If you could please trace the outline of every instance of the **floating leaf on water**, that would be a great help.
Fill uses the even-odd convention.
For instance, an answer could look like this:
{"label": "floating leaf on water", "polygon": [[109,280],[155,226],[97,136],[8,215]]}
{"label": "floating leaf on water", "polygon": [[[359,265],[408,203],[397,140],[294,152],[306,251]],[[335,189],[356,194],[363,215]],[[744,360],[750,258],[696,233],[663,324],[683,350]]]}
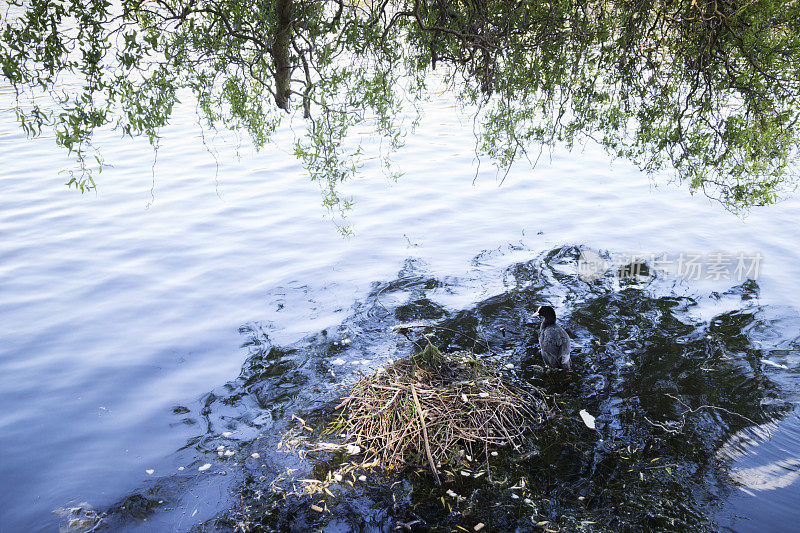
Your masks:
{"label": "floating leaf on water", "polygon": [[152,469],[147,469],[146,472],[148,475],[152,475],[154,472],[154,470]]}
{"label": "floating leaf on water", "polygon": [[210,463],[206,463],[198,468],[199,471],[205,471],[211,468],[212,465]]}
{"label": "floating leaf on water", "polygon": [[587,411],[582,409],[579,413],[584,423],[587,427],[591,429],[595,429],[595,417],[588,413]]}
{"label": "floating leaf on water", "polygon": [[254,458],[260,458],[260,454],[256,452],[255,452],[251,454],[251,457]]}
{"label": "floating leaf on water", "polygon": [[182,466],[178,467],[179,472],[180,471],[182,471],[186,468]]}

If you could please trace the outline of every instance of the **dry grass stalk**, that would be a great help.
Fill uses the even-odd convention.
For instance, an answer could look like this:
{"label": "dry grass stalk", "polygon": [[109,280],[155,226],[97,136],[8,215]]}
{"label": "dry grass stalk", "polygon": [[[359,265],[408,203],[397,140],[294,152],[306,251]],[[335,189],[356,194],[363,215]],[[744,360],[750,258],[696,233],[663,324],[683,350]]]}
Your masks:
{"label": "dry grass stalk", "polygon": [[340,435],[344,446],[357,447],[364,452],[364,463],[376,464],[386,469],[408,466],[428,466],[438,481],[437,466],[463,460],[463,455],[488,458],[490,448],[501,446],[521,447],[526,434],[541,420],[546,410],[544,394],[536,388],[513,383],[508,374],[491,362],[479,360],[469,353],[443,354],[430,344],[423,352],[412,357],[399,360],[371,375],[366,375],[354,384],[349,394],[339,406],[339,417],[325,432]]}

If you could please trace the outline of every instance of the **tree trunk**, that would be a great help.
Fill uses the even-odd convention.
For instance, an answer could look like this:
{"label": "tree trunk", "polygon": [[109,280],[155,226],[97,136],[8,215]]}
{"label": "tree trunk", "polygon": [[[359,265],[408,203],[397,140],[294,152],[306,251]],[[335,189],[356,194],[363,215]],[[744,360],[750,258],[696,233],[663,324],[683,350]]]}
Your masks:
{"label": "tree trunk", "polygon": [[275,0],[276,21],[273,44],[271,50],[275,71],[275,100],[278,107],[284,110],[289,111],[290,83],[291,70],[289,49],[290,45],[293,0]]}

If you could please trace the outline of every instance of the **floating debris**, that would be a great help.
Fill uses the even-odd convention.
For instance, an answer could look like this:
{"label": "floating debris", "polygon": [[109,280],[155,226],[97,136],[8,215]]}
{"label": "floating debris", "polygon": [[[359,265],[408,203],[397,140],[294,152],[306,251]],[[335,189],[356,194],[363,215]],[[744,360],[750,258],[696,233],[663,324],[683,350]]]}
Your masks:
{"label": "floating debris", "polygon": [[251,457],[254,458],[260,458],[260,454],[256,452],[255,452],[251,454]]}
{"label": "floating debris", "polygon": [[198,468],[198,470],[202,472],[207,470],[211,468],[212,465],[210,463],[206,463]]}
{"label": "floating debris", "polygon": [[760,361],[764,364],[777,368],[787,370],[788,368],[786,365],[780,364],[767,359],[761,359]]}
{"label": "floating debris", "polygon": [[346,361],[344,359],[340,358],[337,358],[330,362],[334,365],[340,366],[345,364]]}
{"label": "floating debris", "polygon": [[226,437],[226,438],[231,436],[232,434],[232,432],[228,431],[222,433],[222,437]]}
{"label": "floating debris", "polygon": [[595,424],[595,417],[590,414],[583,408],[579,413],[579,414],[583,421],[586,426],[591,429],[596,429]]}
{"label": "floating debris", "polygon": [[356,455],[360,453],[362,451],[360,446],[353,444],[346,444],[345,447],[346,452],[351,455]]}
{"label": "floating debris", "polygon": [[228,457],[232,456],[236,453],[232,450],[226,450],[224,453],[225,456]]}
{"label": "floating debris", "polygon": [[152,475],[154,472],[154,470],[152,469],[148,469],[145,471],[148,475]]}
{"label": "floating debris", "polygon": [[58,528],[60,532],[69,533],[76,532],[74,533],[95,531],[99,528],[103,527],[102,520],[106,517],[105,513],[99,513],[87,503],[83,502],[78,507],[62,508],[54,509],[54,513],[62,518],[65,524]]}
{"label": "floating debris", "polygon": [[477,532],[478,531],[482,530],[485,526],[482,522],[477,524],[473,527],[473,530]]}

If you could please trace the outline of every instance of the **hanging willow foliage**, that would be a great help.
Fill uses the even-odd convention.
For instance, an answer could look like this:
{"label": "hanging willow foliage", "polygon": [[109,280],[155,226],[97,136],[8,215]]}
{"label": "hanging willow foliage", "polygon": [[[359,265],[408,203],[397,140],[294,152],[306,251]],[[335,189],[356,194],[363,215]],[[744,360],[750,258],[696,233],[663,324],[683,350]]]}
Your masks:
{"label": "hanging willow foliage", "polygon": [[377,154],[386,163],[415,123],[408,109],[430,96],[424,89],[434,70],[456,99],[475,110],[480,127],[476,151],[491,156],[501,170],[551,145],[593,138],[610,152],[652,172],[674,169],[677,178],[735,210],[774,202],[795,183],[800,109],[800,5],[794,0],[564,0],[540,1],[308,0],[6,0],[0,31],[0,68],[17,93],[16,117],[28,135],[54,130],[56,142],[75,155],[81,167],[69,183],[83,190],[95,186],[91,170],[103,164],[91,145],[94,131],[110,126],[129,136],[145,136],[156,144],[159,130],[167,124],[182,91],[191,91],[208,126],[248,131],[257,148],[264,145],[284,117],[297,113],[307,121],[308,129],[297,137],[295,153],[322,188],[325,206],[345,210],[349,201],[338,196],[338,185],[358,172],[358,161],[365,147],[347,136],[354,126],[369,126],[377,136],[388,140],[389,152]]}

